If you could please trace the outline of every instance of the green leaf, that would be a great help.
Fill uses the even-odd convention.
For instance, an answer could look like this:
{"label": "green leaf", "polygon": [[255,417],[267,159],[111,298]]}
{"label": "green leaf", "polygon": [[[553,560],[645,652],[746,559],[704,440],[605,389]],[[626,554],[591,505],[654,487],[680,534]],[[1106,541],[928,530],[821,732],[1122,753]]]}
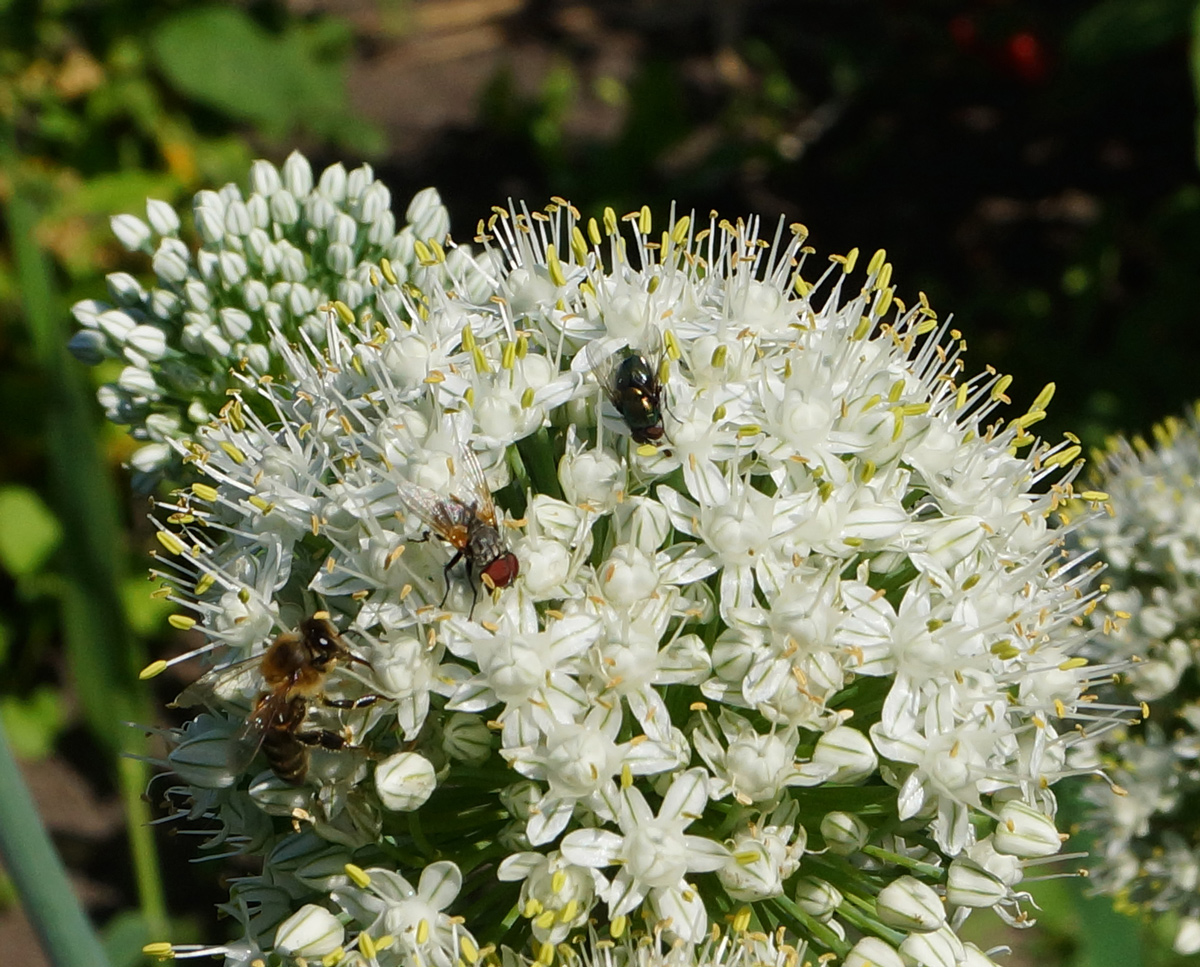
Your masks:
{"label": "green leaf", "polygon": [[12,575],[18,578],[36,573],[62,540],[62,529],[58,520],[37,494],[29,488],[17,485],[10,485],[0,488],[0,564]]}
{"label": "green leaf", "polygon": [[297,126],[330,133],[340,128],[347,114],[340,57],[332,56],[332,39],[342,40],[346,33],[327,22],[308,28],[294,24],[278,35],[267,32],[238,7],[215,6],[184,11],[161,24],[151,37],[151,46],[158,68],[177,91],[225,114],[260,125],[272,134],[281,135]]}
{"label": "green leaf", "polygon": [[121,595],[125,612],[131,628],[139,636],[149,636],[163,629],[167,615],[174,611],[174,606],[164,599],[150,597],[156,586],[142,577],[129,577],[121,585]]}
{"label": "green leaf", "polygon": [[141,948],[152,939],[161,939],[150,937],[144,918],[140,911],[126,910],[115,915],[102,929],[101,938],[105,950],[112,967],[137,967],[146,961]]}
{"label": "green leaf", "polygon": [[1093,6],[1076,21],[1066,40],[1066,51],[1078,62],[1096,65],[1157,48],[1187,35],[1195,0],[1104,0]]}
{"label": "green leaf", "polygon": [[45,758],[52,750],[54,743],[64,724],[66,717],[63,702],[57,690],[50,686],[44,685],[37,688],[28,697],[6,696],[0,700],[0,713],[14,753],[19,758],[30,760]]}

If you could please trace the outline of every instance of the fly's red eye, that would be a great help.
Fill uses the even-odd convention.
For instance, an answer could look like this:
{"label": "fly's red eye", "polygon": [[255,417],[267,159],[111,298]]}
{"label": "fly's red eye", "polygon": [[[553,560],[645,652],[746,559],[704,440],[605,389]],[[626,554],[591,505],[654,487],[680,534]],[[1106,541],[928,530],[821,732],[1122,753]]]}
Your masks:
{"label": "fly's red eye", "polygon": [[506,552],[493,560],[482,570],[481,574],[493,587],[500,588],[508,587],[516,578],[519,572],[519,559],[511,552]]}

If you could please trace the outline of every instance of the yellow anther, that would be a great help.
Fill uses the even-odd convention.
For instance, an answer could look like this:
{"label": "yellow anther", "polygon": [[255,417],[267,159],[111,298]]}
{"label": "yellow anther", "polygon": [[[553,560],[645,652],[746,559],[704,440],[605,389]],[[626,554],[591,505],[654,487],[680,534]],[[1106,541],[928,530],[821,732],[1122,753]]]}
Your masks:
{"label": "yellow anther", "polygon": [[321,958],[322,967],[336,967],[345,957],[345,951],[343,947],[339,946]]}
{"label": "yellow anther", "polygon": [[593,245],[597,246],[602,242],[602,237],[597,220],[593,217],[588,220],[587,230],[588,232],[588,237]]}
{"label": "yellow anther", "polygon": [[855,247],[850,250],[845,257],[844,265],[844,269],[847,274],[853,272],[859,253],[859,248]]}
{"label": "yellow anther", "polygon": [[219,493],[216,488],[206,484],[200,483],[193,483],[191,486],[191,492],[199,498],[208,502],[213,502],[218,499]]}
{"label": "yellow anther", "polygon": [[1081,492],[1080,496],[1083,500],[1091,502],[1102,502],[1110,499],[1109,494],[1102,491],[1089,490]]}
{"label": "yellow anther", "polygon": [[727,410],[724,404],[719,404],[714,409],[712,415],[712,421],[714,424],[723,421],[727,414]]}
{"label": "yellow anther", "polygon": [[867,271],[868,275],[873,275],[879,272],[886,260],[886,251],[883,249],[878,249],[873,255],[868,264]]}
{"label": "yellow anther", "polygon": [[[895,291],[894,287],[881,288],[874,304],[874,310],[877,315],[882,315],[886,313],[891,306],[894,296]],[[890,264],[886,268],[890,269]]]}
{"label": "yellow anther", "polygon": [[647,205],[643,205],[639,213],[638,225],[640,233],[645,236],[650,234],[652,227],[652,218],[650,209]]}
{"label": "yellow anther", "polygon": [[663,334],[663,337],[666,354],[671,360],[677,360],[681,358],[681,351],[677,340],[672,330],[666,329]]}
{"label": "yellow anther", "polygon": [[172,945],[168,942],[160,942],[148,943],[142,947],[142,952],[148,956],[161,960],[173,959],[174,955]]}
{"label": "yellow anther", "polygon": [[422,240],[418,239],[414,241],[414,252],[417,257],[419,263],[424,266],[430,266],[436,264],[428,247]]}
{"label": "yellow anther", "polygon": [[640,444],[635,453],[644,458],[655,456],[658,452],[657,448],[652,444]]}
{"label": "yellow anther", "polygon": [[1005,375],[1000,377],[992,389],[990,394],[991,400],[1001,400],[1008,402],[1004,394],[1011,384],[1013,380],[1012,375]]}
{"label": "yellow anther", "polygon": [[206,593],[212,586],[215,582],[215,575],[211,573],[204,573],[194,586],[193,592],[197,597]]}
{"label": "yellow anther", "polygon": [[236,463],[240,465],[244,463],[246,459],[245,454],[237,447],[227,441],[222,441],[220,444],[221,449]]}
{"label": "yellow anther", "polygon": [[628,918],[623,914],[612,919],[609,932],[611,937],[615,939],[619,939],[624,934],[628,924]]}
{"label": "yellow anther", "polygon": [[754,424],[748,424],[739,428],[737,432],[738,438],[744,439],[755,436],[761,433],[761,427]]}
{"label": "yellow anther", "polygon": [[501,356],[501,365],[503,369],[508,370],[513,369],[516,358],[516,344],[511,342],[506,342],[503,346]]}
{"label": "yellow anther", "polygon": [[377,954],[377,950],[370,936],[366,931],[362,931],[358,936],[359,951],[369,960],[375,958]]}
{"label": "yellow anther", "polygon": [[577,225],[572,227],[571,240],[571,246],[572,252],[577,262],[582,265],[586,261],[587,251],[587,244],[582,232]]}
{"label": "yellow anther", "polygon": [[491,372],[490,367],[486,357],[483,352],[482,348],[477,345],[475,349],[472,353],[472,358],[476,371],[480,373]]}
{"label": "yellow anther", "polygon": [[618,220],[614,209],[610,206],[605,208],[603,215],[603,219],[604,231],[606,235],[611,236],[617,233]]}
{"label": "yellow anther", "polygon": [[461,338],[461,345],[463,350],[467,352],[473,352],[477,345],[471,326],[468,324],[463,327]]}
{"label": "yellow anther", "polygon": [[427,243],[435,262],[440,264],[445,262],[445,252],[443,247],[436,239],[430,238]]}
{"label": "yellow anther", "polygon": [[535,394],[532,387],[526,387],[521,396],[520,404],[523,409],[527,409],[531,408],[534,402]]}
{"label": "yellow anther", "polygon": [[621,788],[626,789],[631,787],[633,783],[633,777],[630,766],[627,763],[622,766],[621,775]]}
{"label": "yellow anther", "polygon": [[552,910],[544,910],[538,917],[533,920],[533,924],[540,929],[545,930],[553,926],[557,918],[556,913]]}
{"label": "yellow anther", "polygon": [[344,324],[349,325],[355,321],[355,316],[353,312],[347,304],[340,300],[334,300],[332,307],[334,311]]}
{"label": "yellow anther", "polygon": [[384,277],[389,284],[394,285],[398,284],[398,278],[395,273],[389,260],[385,257],[380,260],[379,266]]}
{"label": "yellow anther", "polygon": [[479,950],[470,937],[465,934],[460,934],[460,950],[464,960],[469,964],[475,964],[479,959]]}
{"label": "yellow anther", "polygon": [[251,495],[246,501],[264,514],[269,513],[275,506],[273,502],[268,501],[263,497],[256,495]]}
{"label": "yellow anther", "polygon": [[196,620],[191,616],[180,614],[173,614],[168,617],[168,624],[175,629],[184,631],[189,630],[196,625]]}
{"label": "yellow anther", "polygon": [[1030,407],[1030,411],[1045,411],[1054,396],[1056,388],[1056,384],[1050,381],[1043,389],[1034,400]]}
{"label": "yellow anther", "polygon": [[566,883],[566,876],[565,872],[561,870],[557,870],[552,876],[551,886],[552,892],[557,893],[561,891]]}
{"label": "yellow anther", "polygon": [[160,659],[149,664],[140,671],[138,676],[140,680],[147,680],[157,676],[163,672],[168,666],[167,662]]}
{"label": "yellow anther", "polygon": [[429,922],[425,919],[421,919],[418,924],[416,934],[416,939],[418,944],[423,945],[427,942],[430,931]]}
{"label": "yellow anther", "polygon": [[724,366],[727,358],[727,347],[722,344],[716,347],[713,352],[710,361],[713,368],[720,368]]}
{"label": "yellow anther", "polygon": [[176,555],[182,555],[185,551],[185,546],[179,538],[174,534],[170,532],[161,530],[156,532],[156,536],[161,545],[169,552]]}
{"label": "yellow anther", "polygon": [[556,245],[548,244],[546,250],[546,260],[547,266],[551,280],[556,286],[561,287],[566,285],[567,281],[562,265],[557,254]]}
{"label": "yellow anther", "polygon": [[682,246],[687,238],[688,233],[690,226],[690,216],[684,214],[676,223],[671,232],[671,237],[675,244]]}
{"label": "yellow anther", "polygon": [[352,863],[347,863],[344,867],[344,871],[354,884],[361,889],[365,889],[371,885],[371,877],[360,867]]}
{"label": "yellow anther", "polygon": [[1059,670],[1064,671],[1072,670],[1088,666],[1088,660],[1082,657],[1074,657],[1064,661],[1057,666]]}

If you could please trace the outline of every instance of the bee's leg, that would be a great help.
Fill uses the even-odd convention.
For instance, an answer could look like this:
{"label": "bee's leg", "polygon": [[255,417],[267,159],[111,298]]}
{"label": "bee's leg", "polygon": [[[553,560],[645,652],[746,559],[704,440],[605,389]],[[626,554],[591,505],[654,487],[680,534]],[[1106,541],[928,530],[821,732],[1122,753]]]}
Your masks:
{"label": "bee's leg", "polygon": [[322,729],[312,729],[294,733],[294,738],[308,746],[316,746],[333,751],[341,750],[347,747],[348,743],[344,736],[330,730]]}
{"label": "bee's leg", "polygon": [[463,550],[458,550],[443,569],[445,584],[445,592],[438,608],[444,607],[446,601],[448,597],[450,586],[450,573],[452,569],[463,556]]}
{"label": "bee's leg", "polygon": [[355,709],[367,707],[383,700],[385,697],[377,694],[368,694],[355,699],[333,699],[323,696],[321,698],[322,705],[333,708],[344,709]]}

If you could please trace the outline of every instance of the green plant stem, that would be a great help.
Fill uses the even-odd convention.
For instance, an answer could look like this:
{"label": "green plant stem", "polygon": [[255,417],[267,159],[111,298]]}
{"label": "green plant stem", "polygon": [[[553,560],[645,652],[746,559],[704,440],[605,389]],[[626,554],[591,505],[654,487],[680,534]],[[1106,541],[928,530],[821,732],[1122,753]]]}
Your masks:
{"label": "green plant stem", "polygon": [[[124,723],[152,721],[148,700],[138,689],[136,673],[144,662],[129,632],[119,591],[124,549],[116,489],[97,448],[93,405],[79,366],[66,352],[66,314],[56,294],[49,263],[35,241],[37,209],[17,176],[11,130],[0,129],[0,168],[10,171],[14,180],[6,214],[28,332],[47,385],[45,432],[53,503],[70,541],[62,560],[67,582],[61,599],[64,637],[74,683],[90,728],[111,753],[144,754],[145,741]],[[142,795],[148,773],[141,762],[126,762],[117,768],[141,910],[149,934],[165,936],[168,924],[155,843]]]}
{"label": "green plant stem", "polygon": [[[74,893],[60,859],[44,828],[9,747],[3,726],[0,722],[0,851],[7,871],[15,885],[26,914],[39,938],[43,949],[56,967],[104,967],[108,962],[102,946]],[[14,963],[21,959],[19,951],[9,951]]]}

